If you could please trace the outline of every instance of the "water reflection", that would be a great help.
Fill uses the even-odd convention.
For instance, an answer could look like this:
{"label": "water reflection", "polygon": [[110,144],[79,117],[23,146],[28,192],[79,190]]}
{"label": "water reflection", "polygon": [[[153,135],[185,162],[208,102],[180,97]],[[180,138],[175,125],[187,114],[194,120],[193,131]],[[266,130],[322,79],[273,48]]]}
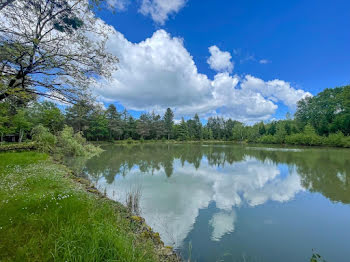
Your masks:
{"label": "water reflection", "polygon": [[[345,203],[350,203],[350,189],[349,185],[350,165],[350,152],[345,150],[336,150],[267,148],[220,145],[216,146],[186,145],[173,145],[160,144],[156,145],[114,146],[107,147],[105,152],[101,155],[88,161],[85,166],[85,171],[101,190],[106,190],[109,197],[123,202],[131,187],[137,185],[142,187],[141,211],[148,224],[161,234],[163,240],[166,244],[181,248],[186,238],[193,229],[200,210],[208,209],[210,205],[215,204],[215,210],[211,214],[207,226],[210,230],[210,237],[212,241],[219,241],[226,235],[235,231],[237,222],[240,214],[239,209],[243,207],[258,207],[270,201],[278,203],[284,203],[294,199],[297,194],[304,191],[319,192],[330,200]],[[263,221],[266,225],[274,222],[270,219]]]}

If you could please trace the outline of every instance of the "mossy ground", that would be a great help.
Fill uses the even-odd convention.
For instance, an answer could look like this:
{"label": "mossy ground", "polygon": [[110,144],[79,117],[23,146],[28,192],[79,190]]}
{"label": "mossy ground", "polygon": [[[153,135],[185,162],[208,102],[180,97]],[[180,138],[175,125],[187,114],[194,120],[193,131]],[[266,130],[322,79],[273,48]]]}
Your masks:
{"label": "mossy ground", "polygon": [[142,237],[139,231],[139,225],[133,221],[125,208],[121,205],[86,191],[86,185],[76,182],[76,180],[66,167],[53,162],[47,155],[35,152],[19,152],[15,153],[0,153],[0,261],[156,261],[163,260],[157,253],[157,248],[152,240]]}

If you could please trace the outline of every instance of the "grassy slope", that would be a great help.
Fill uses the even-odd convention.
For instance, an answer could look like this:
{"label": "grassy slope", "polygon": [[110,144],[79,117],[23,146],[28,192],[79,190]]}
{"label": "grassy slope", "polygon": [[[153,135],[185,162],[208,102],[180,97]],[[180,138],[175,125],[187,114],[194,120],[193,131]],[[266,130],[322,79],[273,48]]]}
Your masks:
{"label": "grassy slope", "polygon": [[158,261],[153,243],[149,240],[142,239],[134,233],[136,225],[128,219],[128,215],[123,207],[89,193],[80,185],[74,183],[65,167],[52,162],[47,155],[34,152],[23,152],[19,153],[0,153],[0,261]]}

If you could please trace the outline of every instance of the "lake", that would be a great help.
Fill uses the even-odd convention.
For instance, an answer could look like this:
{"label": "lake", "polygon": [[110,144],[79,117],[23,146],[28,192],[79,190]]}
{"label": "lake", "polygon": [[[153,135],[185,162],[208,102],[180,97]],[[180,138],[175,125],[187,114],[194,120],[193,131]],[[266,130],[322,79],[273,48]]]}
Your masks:
{"label": "lake", "polygon": [[241,261],[282,262],[310,261],[313,251],[318,253],[329,262],[350,261],[350,150],[336,149],[268,147],[225,144],[159,144],[124,145],[112,145],[104,147],[105,151],[100,155],[80,164],[83,171],[101,192],[106,193],[109,198],[125,203],[127,194],[137,189],[141,192],[140,206],[141,214],[155,231],[159,232],[166,245],[172,246],[186,259],[193,261]]}

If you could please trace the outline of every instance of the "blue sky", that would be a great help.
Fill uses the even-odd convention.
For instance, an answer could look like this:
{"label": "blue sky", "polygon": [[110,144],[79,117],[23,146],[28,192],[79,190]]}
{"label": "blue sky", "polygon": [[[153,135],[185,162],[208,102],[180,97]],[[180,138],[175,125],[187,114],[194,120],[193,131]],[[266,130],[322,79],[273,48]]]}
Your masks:
{"label": "blue sky", "polygon": [[[308,92],[314,95],[326,88],[350,84],[350,1],[301,0],[287,1],[268,0],[264,1],[242,0],[238,1],[220,0],[215,1],[183,0],[109,0],[110,3],[116,5],[118,11],[114,14],[106,10],[96,13],[105,23],[114,27],[116,31],[121,33],[128,42],[136,45],[152,37],[157,32],[166,32],[171,42],[157,47],[169,46],[174,38],[182,38],[184,48],[192,58],[199,75],[204,75],[212,82],[216,75],[224,73],[232,78],[236,77],[241,81],[232,88],[242,89],[241,84],[247,75],[266,82],[277,79],[289,84],[293,90],[302,90],[306,93],[297,93],[302,97]],[[204,106],[208,101],[210,94],[204,99],[194,102],[188,101],[183,103],[189,110],[178,110],[177,116],[190,116],[197,108],[202,118],[217,115],[236,118],[246,122],[284,117],[286,112],[296,110],[291,101],[286,102],[284,97],[289,95],[272,98],[276,84],[270,83],[270,87],[249,85],[249,95],[253,95],[252,104],[257,103],[257,108],[267,106],[265,111],[258,112],[255,108],[246,108],[241,105],[216,99],[216,107]],[[146,101],[130,102],[133,98],[131,94],[124,94],[118,86],[120,82],[129,71],[120,70],[117,74],[118,81],[112,85],[114,90],[100,92],[106,103],[114,103],[139,111],[155,110],[161,112],[166,107],[162,96],[157,97],[157,91],[151,92],[155,102]],[[234,70],[213,70],[207,61],[211,55],[208,48],[215,45],[221,52],[229,52]],[[148,85],[157,85],[156,77],[160,77],[163,85],[167,80],[159,73],[146,79],[142,76],[144,89],[150,90]],[[166,71],[170,80],[177,81],[179,72],[172,68]],[[166,91],[176,90],[187,83],[179,81],[178,86],[173,85]],[[164,58],[164,63],[172,64],[172,60],[167,60],[166,55],[157,57],[157,63]],[[167,100],[170,107],[181,108],[181,102],[172,103]],[[266,98],[266,102],[256,102],[256,95]],[[194,95],[205,89],[194,87]],[[122,68],[127,61],[121,58],[120,67]],[[230,100],[239,100],[241,92]],[[243,103],[251,103],[247,94]],[[140,60],[139,63],[149,64],[148,56],[145,61]],[[223,92],[229,96],[230,87]],[[245,113],[240,115],[240,105]],[[170,47],[169,54],[175,49]],[[270,88],[268,93],[263,88]],[[111,47],[118,46],[120,50],[120,43]],[[131,63],[128,67],[133,68]]]}

